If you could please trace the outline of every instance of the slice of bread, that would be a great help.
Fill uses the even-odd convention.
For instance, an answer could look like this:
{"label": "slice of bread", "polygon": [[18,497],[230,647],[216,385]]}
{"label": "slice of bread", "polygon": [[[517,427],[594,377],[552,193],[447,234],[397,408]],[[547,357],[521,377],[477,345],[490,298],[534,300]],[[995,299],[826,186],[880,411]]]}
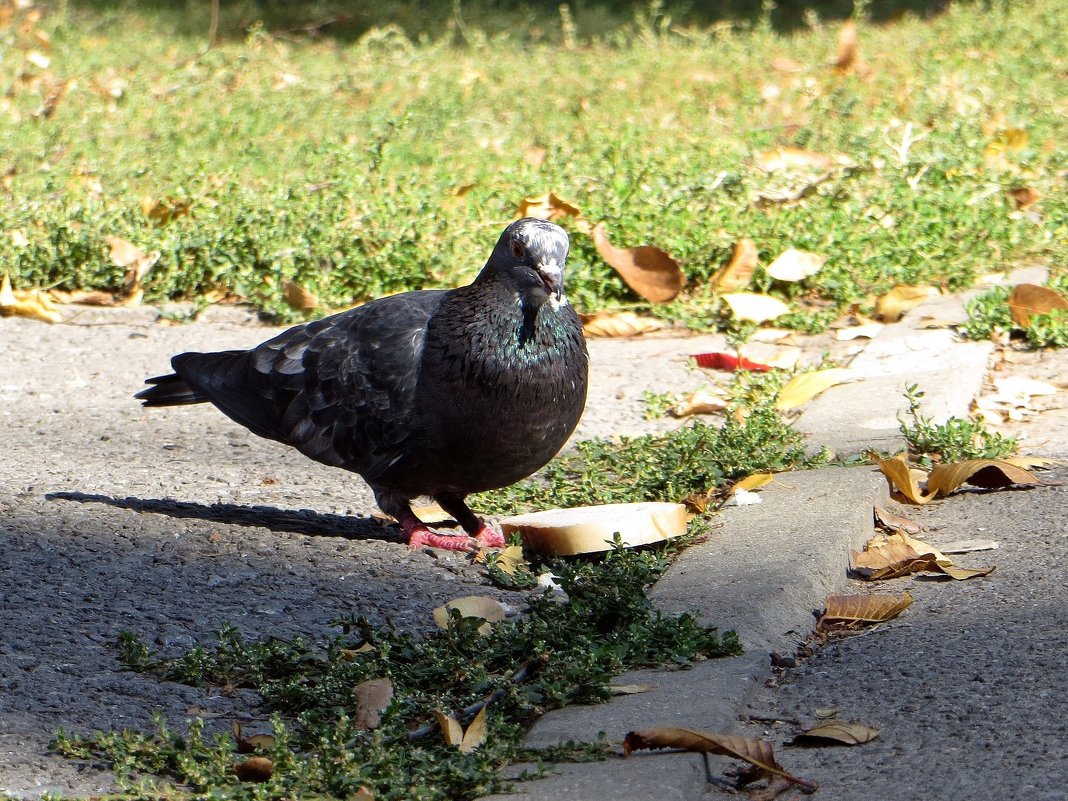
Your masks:
{"label": "slice of bread", "polygon": [[625,545],[632,546],[652,543],[679,536],[686,531],[687,516],[684,504],[645,502],[545,510],[501,519],[500,524],[506,539],[514,532],[519,532],[525,546],[544,553],[555,555],[568,555],[611,550],[614,533],[619,533]]}

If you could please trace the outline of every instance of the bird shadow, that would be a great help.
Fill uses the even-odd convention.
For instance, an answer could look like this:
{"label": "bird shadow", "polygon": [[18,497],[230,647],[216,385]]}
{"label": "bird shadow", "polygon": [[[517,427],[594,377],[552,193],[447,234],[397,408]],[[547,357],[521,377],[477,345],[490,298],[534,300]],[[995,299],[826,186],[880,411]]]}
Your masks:
{"label": "bird shadow", "polygon": [[340,537],[353,540],[404,541],[400,531],[395,525],[387,527],[374,518],[350,516],[322,513],[307,509],[293,510],[264,505],[249,506],[226,503],[206,504],[169,499],[129,497],[114,497],[106,495],[65,491],[50,493],[45,496],[48,500],[74,501],[81,503],[100,503],[113,507],[134,511],[161,514],[176,518],[197,519],[218,523],[265,528],[272,531],[318,536]]}

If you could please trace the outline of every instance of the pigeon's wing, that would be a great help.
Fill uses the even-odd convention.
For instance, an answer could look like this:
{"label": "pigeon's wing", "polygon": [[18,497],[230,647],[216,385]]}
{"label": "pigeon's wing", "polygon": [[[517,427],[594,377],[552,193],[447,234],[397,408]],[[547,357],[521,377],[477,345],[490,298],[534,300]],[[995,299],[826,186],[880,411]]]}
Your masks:
{"label": "pigeon's wing", "polygon": [[180,354],[171,361],[178,376],[227,415],[259,435],[291,445],[313,459],[359,472],[370,480],[404,455],[409,442],[419,435],[415,395],[427,323],[446,293],[439,291],[424,291],[385,298],[316,322],[293,328],[249,351]]}

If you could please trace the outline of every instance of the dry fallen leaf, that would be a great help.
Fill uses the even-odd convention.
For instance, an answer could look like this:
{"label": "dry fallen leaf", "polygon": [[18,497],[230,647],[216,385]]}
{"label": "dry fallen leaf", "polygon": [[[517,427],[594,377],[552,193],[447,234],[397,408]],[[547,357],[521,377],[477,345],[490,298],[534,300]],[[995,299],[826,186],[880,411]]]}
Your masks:
{"label": "dry fallen leaf", "polygon": [[945,556],[932,547],[904,533],[897,533],[886,536],[879,535],[866,542],[863,551],[852,552],[851,569],[863,578],[870,580],[892,579],[916,572],[921,572],[932,569],[939,560],[943,560],[948,564],[952,564]]}
{"label": "dry fallen leaf", "polygon": [[712,387],[700,387],[669,409],[668,413],[674,417],[679,418],[695,415],[715,414],[726,409],[728,405],[728,400],[722,392]]}
{"label": "dry fallen leaf", "polygon": [[834,744],[855,745],[869,742],[879,735],[880,730],[863,724],[840,721],[820,724],[797,735],[790,744],[797,745],[819,745]]}
{"label": "dry fallen leaf", "polygon": [[[146,253],[129,241],[117,236],[105,237],[105,243],[109,248],[109,258],[115,265],[125,268],[124,285],[124,292],[128,299],[140,297],[141,284],[151,267],[155,265],[161,256],[161,252],[157,250]],[[124,305],[137,305],[129,301]]]}
{"label": "dry fallen leaf", "polygon": [[917,534],[924,530],[923,526],[907,518],[892,513],[882,507],[876,506],[874,512],[876,523],[886,529],[893,531],[903,531],[909,534]]}
{"label": "dry fallen leaf", "polygon": [[1063,310],[1068,309],[1068,300],[1051,288],[1033,284],[1020,284],[1013,288],[1008,300],[1012,320],[1017,326],[1024,328],[1028,327],[1032,316],[1036,314],[1047,314],[1056,309]]}
{"label": "dry fallen leaf", "polygon": [[917,472],[922,475],[922,471],[914,472],[906,460],[904,454],[899,454],[893,457],[879,460],[878,466],[887,478],[892,488],[903,494],[911,503],[924,504],[933,499],[935,494],[933,491],[926,493],[919,486]]}
{"label": "dry fallen leaf", "polygon": [[668,324],[664,321],[656,318],[638,315],[629,311],[609,312],[605,311],[589,315],[583,315],[583,330],[587,337],[630,337],[666,328]]}
{"label": "dry fallen leaf", "polygon": [[9,274],[5,272],[4,276],[0,283],[0,316],[23,316],[41,320],[51,323],[62,322],[62,316],[54,302],[49,298],[48,294],[38,289],[15,291],[11,286]]}
{"label": "dry fallen leaf", "polygon": [[461,753],[470,753],[476,750],[485,742],[487,735],[486,706],[483,706],[469,725],[458,747]]}
{"label": "dry fallen leaf", "polygon": [[863,551],[852,553],[852,570],[868,580],[891,579],[918,572],[933,572],[945,575],[955,580],[963,580],[988,575],[993,572],[996,566],[978,569],[966,569],[955,567],[952,562],[945,554],[929,544],[916,539],[905,533],[900,532],[886,536],[877,536],[867,543]]}
{"label": "dry fallen leaf", "polygon": [[840,166],[844,166],[842,159],[807,150],[787,147],[761,152],[754,161],[758,167],[766,172],[771,172],[787,170],[828,170]]}
{"label": "dry fallen leaf", "polygon": [[1036,190],[1029,186],[1020,186],[1008,190],[1007,193],[1011,199],[1015,208],[1019,210],[1028,208],[1035,203],[1041,198],[1041,194]]}
{"label": "dry fallen leaf", "polygon": [[236,721],[232,722],[232,731],[238,753],[252,753],[258,750],[268,750],[274,747],[275,740],[274,736],[269,734],[261,734],[251,735],[247,737],[243,736],[241,724]]}
{"label": "dry fallen leaf", "polygon": [[486,624],[478,630],[483,634],[489,633],[491,623],[503,620],[506,616],[506,608],[496,599],[484,596],[465,596],[450,601],[445,604],[434,609],[432,613],[433,618],[438,628],[447,629],[451,618],[450,610],[457,610],[462,617],[474,617],[486,620]]}
{"label": "dry fallen leaf", "polygon": [[731,493],[740,490],[751,491],[771,483],[775,478],[774,473],[761,472],[751,474],[736,482],[730,489]]}
{"label": "dry fallen leaf", "polygon": [[1003,168],[1008,166],[1007,153],[1019,153],[1027,147],[1029,138],[1026,130],[1019,128],[1006,128],[998,131],[984,149],[983,154],[985,160],[990,167]]}
{"label": "dry fallen leaf", "polygon": [[905,312],[929,298],[938,294],[936,288],[923,286],[897,285],[891,291],[877,300],[874,312],[875,316],[884,322],[890,323],[899,321]]}
{"label": "dry fallen leaf", "polygon": [[779,255],[766,269],[768,275],[776,280],[787,282],[798,282],[819,272],[826,261],[826,257],[818,254],[790,248]]}
{"label": "dry fallen leaf", "polygon": [[525,562],[523,555],[523,550],[521,545],[512,545],[506,547],[498,552],[496,557],[495,566],[504,572],[509,575],[514,575],[518,567]]}
{"label": "dry fallen leaf", "polygon": [[631,731],[625,737],[623,746],[625,755],[629,756],[634,750],[670,748],[702,753],[710,753],[740,759],[770,774],[783,777],[795,784],[814,790],[816,785],[786,773],[777,762],[771,744],[763,740],[673,727],[658,727],[641,731]]}
{"label": "dry fallen leaf", "polygon": [[855,20],[849,19],[842,24],[839,33],[836,58],[834,64],[835,69],[842,73],[847,73],[853,70],[858,58],[858,38]]}
{"label": "dry fallen leaf", "polygon": [[849,371],[844,368],[830,368],[797,375],[790,379],[781,389],[775,404],[777,409],[786,410],[795,408],[807,402],[832,386],[846,381],[849,377]]}
{"label": "dry fallen leaf", "polygon": [[185,200],[178,200],[174,198],[159,199],[148,196],[144,196],[141,201],[141,208],[144,215],[161,226],[190,213],[191,201]]}
{"label": "dry fallen leaf", "polygon": [[686,283],[686,279],[676,260],[659,248],[647,245],[629,249],[616,247],[609,241],[603,223],[597,223],[592,232],[592,237],[598,253],[604,261],[617,271],[627,285],[642,297],[654,303],[665,303],[675,298]]}
{"label": "dry fallen leaf", "polygon": [[354,726],[361,729],[373,729],[378,727],[381,721],[381,714],[389,705],[393,698],[393,684],[387,677],[363,681],[352,690],[356,703],[356,711],[353,721]]}
{"label": "dry fallen leaf", "polygon": [[835,334],[835,339],[839,341],[847,341],[859,338],[873,338],[884,328],[884,324],[879,322],[873,322],[865,324],[837,330]]}
{"label": "dry fallen leaf", "polygon": [[1031,469],[1036,468],[1041,469],[1060,464],[1062,460],[1049,458],[1028,456],[1011,456],[1000,460],[1009,464],[1026,469]]}
{"label": "dry fallen leaf", "polygon": [[446,745],[455,747],[462,753],[470,753],[474,751],[484,743],[487,735],[486,706],[483,706],[470,724],[466,732],[464,732],[460,723],[454,718],[437,709],[434,713]]}
{"label": "dry fallen leaf", "polygon": [[944,554],[963,554],[972,552],[998,549],[999,545],[997,541],[986,539],[965,539],[943,544],[940,549]]}
{"label": "dry fallen leaf", "polygon": [[316,295],[291,279],[285,279],[282,285],[283,295],[288,305],[297,310],[306,311],[313,309],[319,306],[319,300]]}
{"label": "dry fallen leaf", "polygon": [[739,320],[759,323],[775,319],[788,313],[790,309],[786,304],[775,298],[761,294],[746,292],[737,292],[723,295],[722,299],[730,307],[733,317]]}
{"label": "dry fallen leaf", "polygon": [[1004,460],[977,459],[953,463],[935,465],[927,479],[927,490],[932,494],[947,495],[966,483],[983,488],[999,488],[1015,485],[1029,485],[1042,484],[1041,480],[1026,470]]}
{"label": "dry fallen leaf", "polygon": [[709,283],[711,290],[717,293],[731,292],[748,286],[758,263],[758,253],[754,240],[747,238],[736,241],[730,261],[713,275]]}
{"label": "dry fallen leaf", "polygon": [[838,595],[828,596],[825,600],[825,610],[816,627],[824,629],[836,624],[851,626],[864,623],[880,623],[895,618],[911,605],[913,601],[912,596],[907,591],[899,595]]}
{"label": "dry fallen leaf", "polygon": [[543,195],[530,198],[524,198],[519,205],[517,211],[517,218],[531,217],[544,220],[555,221],[567,216],[580,217],[582,212],[578,206],[561,198],[551,190]]}
{"label": "dry fallen leaf", "polygon": [[636,684],[609,684],[609,690],[612,695],[621,695],[640,694],[648,691],[652,689],[653,685],[635,683]]}
{"label": "dry fallen leaf", "polygon": [[462,741],[463,737],[463,729],[459,721],[439,710],[435,710],[434,714],[442,734],[444,742],[450,746],[458,747]]}
{"label": "dry fallen leaf", "polygon": [[273,773],[273,763],[269,758],[263,757],[251,757],[240,763],[234,766],[233,770],[235,775],[243,782],[265,782],[269,780]]}

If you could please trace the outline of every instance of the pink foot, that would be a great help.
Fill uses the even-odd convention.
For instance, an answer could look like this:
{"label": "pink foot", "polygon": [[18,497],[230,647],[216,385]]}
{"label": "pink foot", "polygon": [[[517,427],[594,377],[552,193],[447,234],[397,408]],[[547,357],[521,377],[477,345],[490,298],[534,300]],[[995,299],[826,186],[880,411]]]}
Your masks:
{"label": "pink foot", "polygon": [[415,551],[425,546],[450,550],[463,551],[471,551],[477,548],[478,541],[466,535],[440,535],[423,526],[408,531],[408,551]]}
{"label": "pink foot", "polygon": [[505,538],[487,524],[484,521],[475,535],[475,540],[481,548],[500,548],[505,546]]}

